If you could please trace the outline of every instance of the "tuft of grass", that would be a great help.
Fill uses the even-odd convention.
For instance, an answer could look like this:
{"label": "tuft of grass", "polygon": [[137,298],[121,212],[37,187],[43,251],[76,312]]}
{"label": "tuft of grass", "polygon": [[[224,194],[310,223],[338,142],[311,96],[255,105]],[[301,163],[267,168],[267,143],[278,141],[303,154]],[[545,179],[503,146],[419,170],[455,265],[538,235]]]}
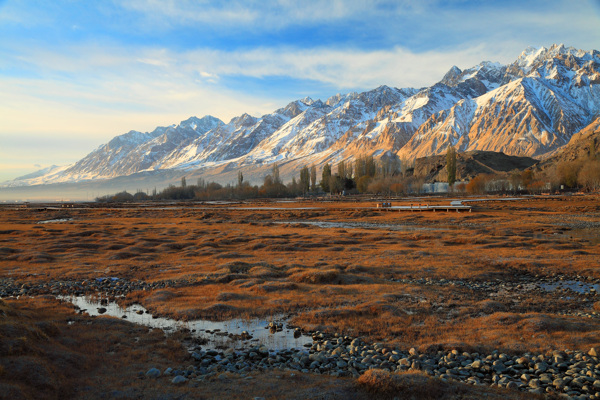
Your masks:
{"label": "tuft of grass", "polygon": [[394,398],[392,397],[423,399],[442,399],[447,392],[448,387],[445,383],[438,379],[434,379],[421,372],[411,372],[393,373],[383,370],[373,369],[365,372],[357,380],[358,385],[378,398]]}
{"label": "tuft of grass", "polygon": [[322,284],[335,283],[340,281],[340,275],[338,270],[332,269],[323,270],[313,269],[309,269],[302,272],[290,276],[290,280],[300,283]]}

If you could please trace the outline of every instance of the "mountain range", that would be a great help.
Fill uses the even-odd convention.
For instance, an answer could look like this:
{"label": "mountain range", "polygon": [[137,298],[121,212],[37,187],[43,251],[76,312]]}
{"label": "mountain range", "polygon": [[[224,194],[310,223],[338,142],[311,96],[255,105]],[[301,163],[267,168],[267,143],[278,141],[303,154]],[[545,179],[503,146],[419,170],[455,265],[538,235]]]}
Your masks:
{"label": "mountain range", "polygon": [[144,175],[165,176],[165,182],[184,175],[203,177],[226,182],[234,181],[237,170],[258,183],[276,161],[284,178],[296,177],[301,166],[334,163],[364,155],[395,155],[405,162],[421,157],[444,154],[449,146],[454,146],[459,152],[482,151],[502,152],[508,155],[543,158],[556,152],[581,132],[597,129],[600,119],[600,54],[597,50],[586,51],[560,45],[553,45],[549,48],[528,48],[509,66],[486,61],[466,70],[453,66],[439,82],[430,87],[398,89],[384,86],[362,93],[339,94],[324,101],[304,98],[258,118],[244,114],[226,123],[212,116],[193,117],[174,125],[157,128],[151,132],[131,131],[114,138],[72,165],[56,166],[6,182],[3,186],[15,186],[102,180]]}

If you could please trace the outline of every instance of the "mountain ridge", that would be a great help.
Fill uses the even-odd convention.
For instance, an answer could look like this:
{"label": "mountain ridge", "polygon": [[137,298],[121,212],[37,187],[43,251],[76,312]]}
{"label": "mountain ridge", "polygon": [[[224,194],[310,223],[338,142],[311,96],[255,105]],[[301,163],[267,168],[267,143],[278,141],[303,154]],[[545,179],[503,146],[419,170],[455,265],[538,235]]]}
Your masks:
{"label": "mountain ridge", "polygon": [[449,146],[456,146],[459,152],[480,150],[502,152],[508,155],[542,157],[562,147],[594,121],[600,113],[600,53],[595,50],[585,51],[562,45],[538,48],[530,47],[524,50],[513,63],[507,65],[486,61],[470,68],[462,69],[454,66],[434,85],[423,88],[392,88],[384,85],[362,93],[336,94],[323,102],[306,97],[260,117],[243,114],[226,123],[212,116],[191,117],[177,124],[157,128],[151,132],[130,131],[111,140],[70,166],[51,169],[46,173],[32,173],[4,184],[10,186],[81,181],[121,177],[146,171],[173,171],[204,173],[217,179],[223,172],[235,170],[264,170],[263,166],[277,162],[287,165],[286,173],[291,176],[304,165],[321,165],[326,162],[350,161],[361,155],[392,155],[407,160],[444,153]]}

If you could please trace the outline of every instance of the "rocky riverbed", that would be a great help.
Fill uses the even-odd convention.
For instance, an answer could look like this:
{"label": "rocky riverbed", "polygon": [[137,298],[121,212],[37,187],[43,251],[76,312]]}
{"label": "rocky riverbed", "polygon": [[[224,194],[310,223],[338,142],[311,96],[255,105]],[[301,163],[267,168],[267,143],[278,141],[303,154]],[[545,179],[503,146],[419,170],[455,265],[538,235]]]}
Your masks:
{"label": "rocky riverbed", "polygon": [[[307,344],[305,349],[290,349],[271,351],[265,346],[253,346],[240,351],[230,348],[226,350],[206,349],[199,345],[190,347],[190,353],[193,363],[187,366],[174,366],[161,371],[155,368],[139,374],[145,378],[167,379],[174,384],[185,384],[194,385],[205,379],[217,378],[224,373],[246,374],[251,380],[250,372],[279,369],[337,376],[357,377],[369,369],[381,369],[393,372],[419,370],[443,380],[458,380],[469,384],[494,386],[540,394],[555,394],[571,398],[590,399],[600,398],[600,361],[595,349],[590,349],[587,353],[567,350],[536,354],[507,355],[496,351],[490,354],[468,353],[456,350],[422,354],[413,349],[408,350],[391,347],[383,343],[368,344],[357,338],[316,332],[312,334],[313,344]],[[119,297],[138,290],[150,290],[183,285],[190,283],[176,280],[151,283],[107,277],[77,281],[56,281],[32,283],[20,283],[12,279],[0,280],[0,297],[29,295],[79,295],[95,293],[111,297]],[[565,294],[584,297],[597,296],[595,286],[598,282],[579,277],[580,285],[572,286],[573,278],[561,277],[547,278],[538,277],[536,283],[528,281],[510,283],[472,282],[456,280],[404,279],[400,282],[423,285],[453,285],[486,291],[548,290],[548,286]],[[570,282],[566,287],[560,287],[559,282]]]}
{"label": "rocky riverbed", "polygon": [[[225,350],[207,349],[197,344],[189,346],[192,364],[185,366],[174,366],[161,371],[155,368],[140,372],[140,377],[147,379],[167,379],[174,384],[198,385],[202,380],[217,378],[227,373],[241,374],[252,380],[251,372],[277,369],[338,376],[357,377],[369,369],[381,369],[393,372],[418,370],[443,380],[454,380],[476,385],[494,386],[540,394],[553,394],[571,398],[590,399],[600,398],[600,361],[594,347],[587,352],[565,350],[548,352],[544,354],[526,354],[510,355],[495,351],[490,354],[468,353],[455,350],[421,354],[414,349],[406,350],[380,343],[369,344],[358,338],[315,332],[302,332],[312,336],[313,342],[305,345],[305,349],[288,349],[273,351],[262,345],[250,345],[242,350],[231,348]],[[156,282],[131,281],[114,277],[104,277],[95,279],[21,283],[11,278],[0,280],[0,297],[47,295],[76,295],[95,294],[112,298],[122,297],[133,291],[158,289],[195,284],[187,280],[172,280]],[[598,297],[598,280],[581,276],[557,276],[547,277],[537,276],[517,278],[514,282],[472,282],[464,280],[402,278],[393,281],[415,285],[457,286],[492,295],[496,293],[534,292],[573,297],[585,301],[590,301]],[[576,315],[598,318],[598,313],[593,311],[585,315]]]}
{"label": "rocky riverbed", "polygon": [[133,291],[162,289],[168,287],[179,287],[190,283],[186,280],[169,280],[149,283],[140,280],[132,281],[115,277],[102,277],[94,279],[74,280],[53,280],[46,282],[23,282],[10,278],[6,278],[0,279],[0,297],[48,295],[73,295],[77,296],[95,294],[114,298],[124,296]]}
{"label": "rocky riverbed", "polygon": [[170,380],[174,384],[187,384],[196,385],[203,380],[219,377],[226,373],[242,374],[251,379],[249,375],[252,371],[283,370],[339,376],[349,376],[358,377],[368,369],[380,369],[395,372],[419,370],[442,380],[458,380],[469,384],[494,386],[538,394],[554,394],[563,397],[583,399],[600,399],[600,361],[594,347],[588,353],[567,350],[536,354],[509,355],[495,351],[491,354],[468,353],[455,350],[422,355],[413,348],[407,351],[391,347],[384,343],[366,344],[358,338],[331,336],[315,331],[312,346],[305,350],[289,350],[272,352],[263,346],[237,351],[230,349],[223,351],[195,349],[190,353],[194,363],[187,366],[170,367],[162,371],[156,368],[140,373],[140,377]]}

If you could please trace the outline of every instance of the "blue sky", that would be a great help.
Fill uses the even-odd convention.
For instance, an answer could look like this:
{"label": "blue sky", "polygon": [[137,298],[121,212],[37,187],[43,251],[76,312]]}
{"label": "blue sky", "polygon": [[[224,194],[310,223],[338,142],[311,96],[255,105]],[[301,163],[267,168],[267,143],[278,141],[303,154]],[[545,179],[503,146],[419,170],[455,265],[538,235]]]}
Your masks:
{"label": "blue sky", "polygon": [[256,116],[273,111],[293,100],[307,96],[324,99],[337,93],[368,90],[383,84],[398,87],[421,87],[436,83],[453,64],[465,69],[485,60],[511,63],[526,46],[547,46],[557,42],[587,50],[600,48],[600,0],[408,1],[268,1],[188,1],[184,0],[24,1],[0,0],[0,182],[55,164],[62,165],[72,163],[115,136],[133,129],[147,132],[157,126],[177,123],[191,116],[215,115],[226,122],[245,111]]}

